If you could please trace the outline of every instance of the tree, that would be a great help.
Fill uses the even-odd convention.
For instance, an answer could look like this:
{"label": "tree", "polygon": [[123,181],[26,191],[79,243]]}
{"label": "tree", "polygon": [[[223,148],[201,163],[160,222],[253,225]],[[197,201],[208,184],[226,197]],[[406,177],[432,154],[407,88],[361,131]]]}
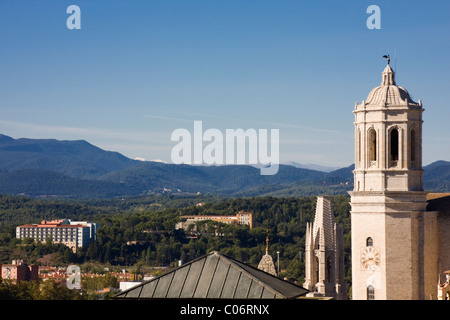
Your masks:
{"label": "tree", "polygon": [[81,300],[81,297],[78,291],[69,289],[58,284],[53,280],[45,280],[41,286],[39,300]]}

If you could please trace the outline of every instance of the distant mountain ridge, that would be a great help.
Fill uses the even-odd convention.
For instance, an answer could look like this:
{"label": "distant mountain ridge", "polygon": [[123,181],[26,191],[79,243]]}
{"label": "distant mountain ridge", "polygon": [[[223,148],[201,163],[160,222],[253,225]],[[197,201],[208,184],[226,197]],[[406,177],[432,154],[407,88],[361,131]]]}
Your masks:
{"label": "distant mountain ridge", "polygon": [[308,169],[326,172],[331,172],[341,168],[340,167],[328,166],[326,166],[314,164],[307,163],[309,164],[303,164],[293,161],[289,161],[284,163],[286,165],[290,165],[299,168]]}
{"label": "distant mountain ridge", "polygon": [[[296,196],[345,193],[353,188],[353,173],[354,165],[328,172],[323,167],[316,170],[301,168],[299,164],[291,165],[281,165],[277,174],[272,176],[262,176],[259,169],[246,165],[206,166],[178,165],[159,162],[132,160],[116,152],[103,150],[83,140],[71,141],[48,139],[16,139],[0,134],[0,193],[11,194],[22,194],[31,196],[85,198],[106,198],[154,193],[192,194],[201,193],[210,193],[231,196],[259,196],[263,195]],[[438,192],[450,190],[450,162],[438,161],[425,167],[425,186],[427,190]]]}
{"label": "distant mountain ridge", "polygon": [[126,157],[117,152],[105,151],[83,140],[70,141],[50,139],[30,139],[24,138],[16,139],[0,134],[0,169],[2,172],[26,169],[37,169],[58,172],[73,178],[90,179],[95,179],[111,171],[122,169],[135,165],[137,162]]}

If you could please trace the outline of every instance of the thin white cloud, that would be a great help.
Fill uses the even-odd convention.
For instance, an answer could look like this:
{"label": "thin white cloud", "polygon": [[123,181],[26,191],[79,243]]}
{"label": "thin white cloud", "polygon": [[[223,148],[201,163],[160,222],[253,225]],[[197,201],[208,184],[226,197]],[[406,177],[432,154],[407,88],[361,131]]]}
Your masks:
{"label": "thin white cloud", "polygon": [[124,141],[141,141],[146,142],[153,141],[156,135],[158,135],[158,139],[161,133],[154,132],[150,133],[122,131],[102,128],[78,127],[68,126],[48,125],[10,121],[0,120],[0,126],[4,129],[23,132],[32,132],[39,135],[46,135],[51,134],[52,136],[57,135],[62,135],[74,137],[74,139],[87,138],[91,139],[94,138],[104,138]]}
{"label": "thin white cloud", "polygon": [[143,115],[144,118],[149,118],[162,120],[175,121],[190,122],[194,121],[189,119],[183,118],[178,118],[162,116],[147,114]]}
{"label": "thin white cloud", "polygon": [[338,138],[334,139],[316,139],[318,138],[312,139],[308,138],[302,139],[301,137],[297,139],[280,139],[280,145],[314,145],[312,146],[319,145],[337,145],[335,144],[344,145],[353,145],[353,143],[351,139],[346,139],[348,140]]}
{"label": "thin white cloud", "polygon": [[[193,117],[197,120],[201,120],[202,117],[213,118],[225,120],[240,121],[245,121],[253,123],[267,125],[276,128],[284,127],[305,130],[318,132],[329,133],[338,133],[339,131],[327,129],[324,129],[316,127],[311,127],[294,124],[279,122],[262,121],[253,119],[248,120],[248,119],[237,118],[220,115],[207,114],[201,113],[179,112],[168,111],[168,113],[183,115],[185,115]],[[149,117],[168,120],[191,122],[193,121],[192,119],[180,118],[169,117],[153,115],[148,115],[148,114],[144,116]]]}

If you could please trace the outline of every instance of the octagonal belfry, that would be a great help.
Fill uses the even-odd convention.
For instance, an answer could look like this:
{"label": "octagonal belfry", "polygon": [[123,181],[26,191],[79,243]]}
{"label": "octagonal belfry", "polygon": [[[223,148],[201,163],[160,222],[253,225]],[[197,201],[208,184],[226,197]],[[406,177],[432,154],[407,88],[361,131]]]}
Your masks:
{"label": "octagonal belfry", "polygon": [[395,84],[395,73],[388,64],[383,72],[381,85],[371,90],[366,101],[363,100],[361,104],[356,103],[354,111],[355,119],[355,191],[423,191],[422,147],[422,115],[423,109],[421,101],[413,102],[407,90]]}

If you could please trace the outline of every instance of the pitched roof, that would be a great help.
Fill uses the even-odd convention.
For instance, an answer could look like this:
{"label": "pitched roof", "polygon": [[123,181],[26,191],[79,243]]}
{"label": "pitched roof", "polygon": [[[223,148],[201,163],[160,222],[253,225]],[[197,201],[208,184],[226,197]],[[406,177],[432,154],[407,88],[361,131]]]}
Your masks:
{"label": "pitched roof", "polygon": [[231,299],[257,299],[261,298],[276,299],[293,299],[306,294],[308,290],[243,263],[225,256],[214,251],[206,255],[190,262],[155,278],[115,295],[114,299],[147,299],[170,298],[174,299],[185,298],[190,299],[194,298]]}
{"label": "pitched roof", "polygon": [[427,195],[427,211],[439,211],[445,213],[446,213],[450,212],[450,193],[438,193],[436,194],[431,194]]}

